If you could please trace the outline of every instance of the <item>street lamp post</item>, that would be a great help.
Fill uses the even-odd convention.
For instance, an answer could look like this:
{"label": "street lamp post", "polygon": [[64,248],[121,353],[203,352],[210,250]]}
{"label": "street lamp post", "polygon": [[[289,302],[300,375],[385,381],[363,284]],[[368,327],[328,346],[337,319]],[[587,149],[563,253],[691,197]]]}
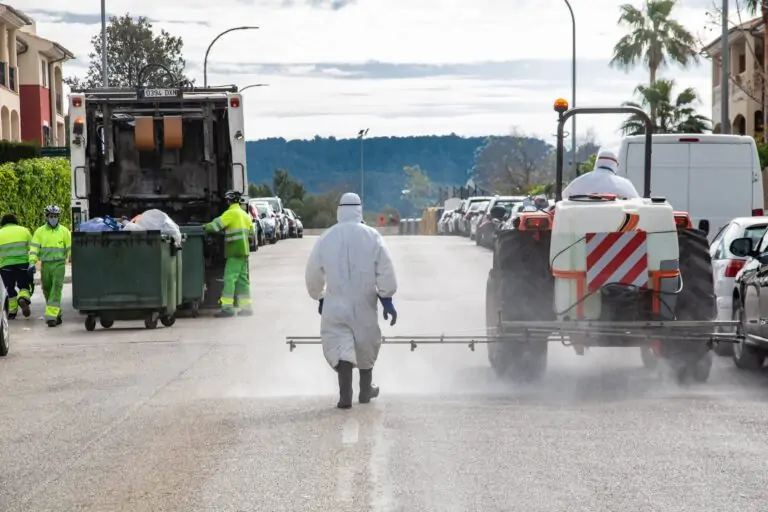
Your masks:
{"label": "street lamp post", "polygon": [[207,62],[209,53],[213,45],[223,36],[228,33],[233,31],[246,30],[259,29],[259,26],[240,26],[228,29],[220,33],[212,40],[207,49],[205,54],[204,61],[204,87],[207,87]]}
{"label": "street lamp post", "polygon": [[364,148],[363,141],[369,130],[368,128],[359,130],[358,136],[360,139],[360,159],[361,181],[361,201],[364,205]]}
{"label": "street lamp post", "polygon": [[268,84],[259,83],[257,84],[251,84],[246,86],[239,90],[240,94],[241,93],[250,88],[257,87],[264,87],[270,85]]}
{"label": "street lamp post", "polygon": [[[569,10],[572,22],[572,91],[571,106],[572,108],[576,107],[576,24],[574,12],[570,3],[569,0],[564,0],[565,3]],[[572,154],[571,163],[571,177],[575,176],[577,167],[576,160],[576,116],[571,116],[571,123]]]}

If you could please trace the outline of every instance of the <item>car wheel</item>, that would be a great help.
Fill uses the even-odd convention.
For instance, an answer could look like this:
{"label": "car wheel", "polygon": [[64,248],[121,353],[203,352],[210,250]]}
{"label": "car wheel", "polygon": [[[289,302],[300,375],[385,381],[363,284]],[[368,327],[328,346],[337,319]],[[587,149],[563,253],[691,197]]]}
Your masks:
{"label": "car wheel", "polygon": [[[742,340],[737,343],[733,344],[733,360],[735,365],[741,369],[751,371],[758,371],[763,367],[766,355],[764,351],[747,343],[746,340]],[[740,329],[742,334],[747,335],[744,307],[741,299],[734,307],[734,311],[735,319],[741,323]]]}
{"label": "car wheel", "polygon": [[10,347],[10,333],[9,322],[7,313],[8,309],[7,308],[8,304],[7,299],[2,310],[2,314],[0,316],[0,357],[4,357],[8,355]]}

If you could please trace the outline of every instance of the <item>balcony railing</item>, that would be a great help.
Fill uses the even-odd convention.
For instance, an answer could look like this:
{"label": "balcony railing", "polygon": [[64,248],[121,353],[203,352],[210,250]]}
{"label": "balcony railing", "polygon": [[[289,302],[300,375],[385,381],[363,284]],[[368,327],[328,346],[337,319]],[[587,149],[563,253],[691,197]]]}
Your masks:
{"label": "balcony railing", "polygon": [[56,113],[60,115],[62,115],[63,110],[62,107],[62,94],[57,92],[55,100]]}
{"label": "balcony railing", "polygon": [[17,74],[17,69],[19,68],[9,67],[9,88],[13,91],[19,92],[18,91],[18,86],[16,78]]}

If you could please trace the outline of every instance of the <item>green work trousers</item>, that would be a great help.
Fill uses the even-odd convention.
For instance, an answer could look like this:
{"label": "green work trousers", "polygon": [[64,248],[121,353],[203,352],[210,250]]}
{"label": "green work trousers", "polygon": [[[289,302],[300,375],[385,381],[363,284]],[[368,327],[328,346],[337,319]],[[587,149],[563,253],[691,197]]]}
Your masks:
{"label": "green work trousers", "polygon": [[41,263],[41,282],[46,303],[45,314],[45,321],[55,320],[61,316],[61,305],[62,293],[66,269],[66,261],[50,261]]}
{"label": "green work trousers", "polygon": [[220,299],[222,311],[231,312],[234,308],[234,302],[236,296],[238,305],[242,310],[251,310],[250,286],[249,281],[248,266],[249,262],[247,256],[243,257],[230,257],[226,259],[224,271],[224,284],[221,299]]}

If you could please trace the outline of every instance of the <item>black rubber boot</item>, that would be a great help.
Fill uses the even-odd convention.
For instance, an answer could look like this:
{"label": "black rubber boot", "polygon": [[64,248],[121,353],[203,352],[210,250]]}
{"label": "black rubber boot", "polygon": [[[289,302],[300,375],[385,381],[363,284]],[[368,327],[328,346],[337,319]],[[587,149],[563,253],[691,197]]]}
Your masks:
{"label": "black rubber boot", "polygon": [[61,325],[63,321],[62,318],[61,314],[60,313],[57,317],[56,321],[56,325]]}
{"label": "black rubber boot", "polygon": [[339,392],[340,397],[336,407],[343,409],[348,409],[352,407],[353,393],[352,381],[353,379],[353,366],[351,362],[345,361],[340,361],[336,368],[338,374]]}
{"label": "black rubber boot", "polygon": [[379,396],[379,388],[372,384],[372,369],[362,370],[359,371],[360,377],[360,384],[359,403],[364,404],[369,403],[371,399],[375,398]]}
{"label": "black rubber boot", "polygon": [[236,316],[236,312],[233,308],[233,310],[221,310],[215,314],[214,315],[215,318],[232,318]]}

